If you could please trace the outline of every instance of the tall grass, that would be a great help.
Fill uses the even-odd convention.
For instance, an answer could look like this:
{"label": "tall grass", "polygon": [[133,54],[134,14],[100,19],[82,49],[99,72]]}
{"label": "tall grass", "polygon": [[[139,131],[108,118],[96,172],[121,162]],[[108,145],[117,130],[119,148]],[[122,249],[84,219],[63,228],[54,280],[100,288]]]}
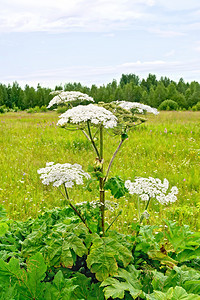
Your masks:
{"label": "tall grass", "polygon": [[[0,201],[6,209],[9,216],[13,219],[25,219],[29,217],[34,217],[46,209],[65,205],[60,191],[50,186],[43,186],[37,173],[38,169],[44,167],[46,163],[51,161],[62,163],[68,162],[81,164],[85,170],[94,162],[95,154],[90,144],[81,132],[66,130],[55,126],[59,116],[55,112],[30,115],[24,112],[20,113],[8,113],[0,116]],[[150,206],[150,223],[160,224],[165,217],[173,220],[177,220],[181,223],[190,224],[195,230],[200,228],[199,214],[200,210],[200,191],[199,187],[200,171],[200,112],[162,112],[156,117],[149,117],[148,122],[136,128],[129,133],[129,138],[124,144],[113,164],[110,175],[118,175],[125,179],[134,179],[135,176],[167,178],[171,185],[176,185],[179,189],[178,202],[165,207],[153,202]],[[119,200],[123,212],[118,221],[117,226],[121,229],[126,222],[129,226],[137,216],[136,204],[137,198],[125,197]],[[108,132],[105,136],[105,163],[108,163],[111,155],[116,148],[120,137],[111,137]],[[90,193],[82,187],[70,191],[70,197],[76,202],[87,200],[93,200],[97,194]],[[108,212],[107,216],[112,219],[112,215]],[[107,192],[107,198],[113,198]]]}

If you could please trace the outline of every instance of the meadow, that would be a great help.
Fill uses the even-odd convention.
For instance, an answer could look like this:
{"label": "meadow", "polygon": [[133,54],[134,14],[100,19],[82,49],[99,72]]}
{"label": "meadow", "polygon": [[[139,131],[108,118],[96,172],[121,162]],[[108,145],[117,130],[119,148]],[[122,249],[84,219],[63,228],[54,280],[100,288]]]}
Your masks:
{"label": "meadow", "polygon": [[[56,126],[59,115],[55,112],[32,114],[23,112],[9,113],[0,115],[0,202],[6,210],[9,218],[16,220],[24,220],[35,217],[46,210],[56,207],[64,207],[65,202],[59,190],[50,186],[44,186],[41,182],[37,173],[38,169],[45,167],[46,162],[65,163],[80,163],[87,172],[88,165],[93,165],[95,154],[89,142],[81,132],[66,130]],[[152,201],[149,209],[150,215],[149,224],[163,224],[164,219],[176,220],[181,224],[188,224],[194,230],[200,230],[200,191],[199,187],[200,171],[200,112],[183,111],[179,112],[172,112],[162,112],[157,116],[149,116],[147,122],[137,127],[129,133],[129,138],[125,141],[112,166],[110,175],[118,175],[123,179],[133,179],[137,176],[158,178],[162,179],[167,178],[172,186],[176,185],[179,189],[178,202],[165,206]],[[126,231],[137,218],[137,199],[129,195],[118,200],[119,206],[123,211],[114,226],[120,231]],[[110,158],[119,143],[119,137],[113,137],[109,132],[105,132],[105,164],[109,163]],[[78,187],[70,192],[70,197],[75,203],[87,200],[94,200],[95,194],[88,191],[83,187]],[[116,213],[107,212],[108,221],[112,220]],[[114,201],[113,197],[107,192],[107,199]],[[98,190],[96,190],[96,197],[98,197]]]}

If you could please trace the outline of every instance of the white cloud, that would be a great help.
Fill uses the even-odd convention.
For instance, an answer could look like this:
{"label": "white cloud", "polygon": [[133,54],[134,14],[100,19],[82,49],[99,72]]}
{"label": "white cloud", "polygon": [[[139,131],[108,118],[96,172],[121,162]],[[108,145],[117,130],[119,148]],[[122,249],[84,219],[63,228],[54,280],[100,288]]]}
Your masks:
{"label": "white cloud", "polygon": [[148,31],[157,35],[161,37],[170,37],[168,38],[174,37],[187,35],[183,32],[174,30],[170,30],[155,28],[149,28]]}
{"label": "white cloud", "polygon": [[22,85],[28,84],[36,87],[39,82],[42,86],[54,88],[56,84],[64,83],[69,82],[81,82],[82,84],[89,85],[95,84],[98,85],[102,84],[106,84],[115,78],[115,79],[119,80],[122,73],[128,74],[129,73],[133,73],[143,78],[147,77],[149,73],[156,74],[157,77],[164,76],[168,76],[169,78],[178,81],[182,77],[186,80],[200,80],[200,61],[172,61],[156,60],[154,61],[143,61],[129,62],[117,65],[109,65],[100,67],[92,66],[75,66],[64,68],[41,70],[37,72],[31,73],[27,73],[23,75],[18,75],[14,74],[11,76],[0,78],[0,82],[7,83],[11,83],[15,81]]}
{"label": "white cloud", "polygon": [[31,0],[27,1],[23,0],[11,0],[1,2],[0,21],[0,32],[10,32],[8,31],[20,32],[43,31],[70,31],[78,28],[79,30],[88,31],[105,31],[122,27],[128,27],[133,20],[143,18],[144,16],[143,8],[141,8],[141,2],[145,7],[150,6],[155,2],[151,0],[139,0],[135,1],[127,0],[111,1],[99,0],[95,1],[89,0],[66,0],[68,1],[60,0],[55,1],[51,0],[47,1]]}
{"label": "white cloud", "polygon": [[[35,31],[54,32],[80,31],[91,32],[106,32],[121,29],[134,29],[136,24],[148,28],[148,22],[160,23],[168,21],[170,23],[171,15],[165,16],[165,11],[169,11],[180,12],[184,10],[188,10],[188,14],[192,12],[198,16],[199,0],[173,0],[97,0],[23,0],[1,0],[0,21],[0,32],[31,32]],[[183,33],[173,29],[178,20],[178,14],[177,19],[173,25],[171,30],[164,30],[158,29],[153,31],[157,34],[166,37],[173,36],[177,36]]]}

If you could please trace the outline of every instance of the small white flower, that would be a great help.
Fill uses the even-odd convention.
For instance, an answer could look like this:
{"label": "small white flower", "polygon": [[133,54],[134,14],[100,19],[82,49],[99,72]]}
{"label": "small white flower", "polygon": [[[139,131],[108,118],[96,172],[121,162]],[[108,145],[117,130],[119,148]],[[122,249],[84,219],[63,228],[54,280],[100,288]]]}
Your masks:
{"label": "small white flower", "polygon": [[143,194],[140,196],[141,200],[146,201],[150,200],[149,199],[149,195],[147,194]]}
{"label": "small white flower", "polygon": [[42,168],[38,170],[38,174],[41,174],[40,179],[41,179],[43,184],[45,185],[49,185],[49,183],[53,183],[53,186],[59,187],[60,185],[65,184],[66,187],[69,188],[73,187],[74,183],[78,185],[83,184],[83,179],[84,177],[88,179],[90,178],[90,175],[82,170],[82,166],[78,164],[74,164],[74,165],[68,163],[62,164],[47,163],[45,168]]}
{"label": "small white flower", "polygon": [[124,109],[129,110],[134,109],[138,111],[138,113],[144,114],[145,112],[149,113],[153,113],[155,115],[159,114],[159,113],[156,108],[153,108],[147,105],[142,104],[137,102],[119,101],[115,101],[116,105],[117,104]]}
{"label": "small white flower", "polygon": [[78,106],[68,110],[60,116],[60,120],[58,121],[57,125],[63,126],[67,124],[68,123],[78,124],[83,123],[89,121],[93,124],[95,125],[102,124],[106,128],[112,128],[116,126],[117,126],[117,119],[115,115],[111,112],[104,108],[93,104],[90,104],[85,106],[81,105]]}
{"label": "small white flower", "polygon": [[86,94],[80,93],[82,92],[72,91],[54,91],[49,94],[55,95],[53,99],[52,99],[47,107],[48,108],[49,108],[55,104],[57,104],[57,105],[62,103],[78,101],[80,102],[87,101],[94,102],[94,99]]}
{"label": "small white flower", "polygon": [[178,189],[175,185],[171,188],[170,192],[168,191],[169,187],[169,183],[167,179],[164,179],[163,184],[160,179],[156,178],[155,180],[153,177],[146,178],[140,177],[136,177],[134,183],[129,180],[125,181],[125,186],[128,190],[130,194],[136,194],[140,196],[141,200],[146,201],[150,200],[148,199],[151,198],[156,198],[159,203],[163,204],[172,203],[176,201],[177,199],[176,195],[178,194]]}

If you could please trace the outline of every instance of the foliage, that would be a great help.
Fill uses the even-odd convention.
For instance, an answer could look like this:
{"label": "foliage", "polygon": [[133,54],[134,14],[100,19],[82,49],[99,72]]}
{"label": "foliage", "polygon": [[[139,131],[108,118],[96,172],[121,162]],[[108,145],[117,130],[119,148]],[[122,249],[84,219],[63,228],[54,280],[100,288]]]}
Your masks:
{"label": "foliage", "polygon": [[174,100],[166,99],[168,100],[164,100],[161,104],[160,103],[159,110],[169,110],[167,111],[172,110],[178,110],[178,106],[177,102],[173,101]]}
{"label": "foliage", "polygon": [[[198,251],[200,234],[190,231],[188,227],[184,229],[176,223],[166,221],[168,228],[159,232],[156,226],[133,224],[132,234],[126,235],[111,231],[107,232],[105,237],[100,238],[98,234],[90,234],[85,226],[81,224],[80,220],[74,213],[72,209],[67,207],[63,209],[55,209],[46,212],[35,219],[30,219],[24,222],[6,221],[8,229],[4,236],[0,237],[0,291],[1,299],[61,299],[79,299],[98,300],[110,299],[200,299],[200,255]],[[180,243],[176,243],[177,235],[182,235]],[[190,250],[190,256],[180,254]],[[192,236],[192,240],[188,241],[188,235]]]}
{"label": "foliage", "polygon": [[192,109],[194,111],[200,111],[200,101],[196,103],[197,104],[193,106]]}
{"label": "foliage", "polygon": [[126,192],[128,191],[125,186],[124,182],[119,176],[115,176],[108,179],[105,185],[105,190],[110,190],[112,195],[114,196],[114,198],[118,199],[125,195]]}
{"label": "foliage", "polygon": [[[114,219],[109,223],[104,216],[110,213],[105,191],[106,188],[112,196],[113,202],[125,196],[126,190],[124,182],[121,177],[117,176],[109,178],[109,173],[114,160],[120,148],[128,136],[128,130],[144,122],[140,120],[137,124],[132,119],[129,126],[124,118],[119,123],[114,113],[118,113],[115,109],[111,112],[104,108],[93,105],[90,111],[83,105],[85,113],[77,117],[76,113],[79,107],[72,108],[69,113],[73,112],[73,118],[67,119],[64,126],[70,125],[70,130],[79,128],[92,145],[96,157],[91,170],[93,179],[88,175],[91,184],[96,183],[95,196],[98,189],[98,201],[86,201],[79,205],[74,202],[67,189],[73,186],[66,184],[70,175],[65,171],[61,172],[57,169],[50,173],[47,184],[58,180],[56,185],[64,198],[63,202],[66,207],[64,209],[58,208],[40,215],[35,219],[29,219],[24,222],[16,222],[7,220],[2,209],[2,225],[0,243],[0,288],[4,298],[29,299],[110,299],[153,299],[157,297],[199,299],[199,290],[197,286],[200,280],[199,263],[199,249],[200,233],[191,231],[188,226],[180,226],[174,222],[165,221],[165,227],[152,225],[141,218],[139,223],[130,223],[129,234],[124,234],[110,229],[121,213],[114,210]],[[121,123],[125,123],[119,128],[120,140],[109,161],[105,161],[104,146],[104,134],[107,130],[111,133],[117,134],[111,129]],[[157,93],[161,93],[161,89],[166,89],[163,83],[156,86]],[[48,173],[54,163],[49,161],[45,169]],[[174,85],[170,85],[170,91],[174,91]],[[73,176],[77,179],[77,174],[71,170]],[[176,195],[178,189],[173,187],[174,192]],[[26,86],[29,93],[34,92]],[[157,180],[162,189],[161,180]],[[150,199],[149,199],[146,208],[146,214]],[[133,81],[126,83],[132,85]],[[160,101],[163,96],[155,101]],[[151,78],[156,85],[157,82]],[[131,111],[133,117],[135,112]],[[41,179],[45,179],[42,174]],[[112,121],[112,125],[108,122]]]}
{"label": "foliage", "polygon": [[[188,109],[191,107],[195,107],[200,97],[200,84],[194,81],[190,83],[186,82],[181,78],[178,82],[176,82],[166,77],[162,77],[158,80],[154,74],[149,74],[146,79],[140,79],[136,74],[122,74],[118,84],[114,78],[110,83],[98,87],[94,84],[90,87],[85,86],[80,83],[65,83],[64,86],[56,86],[54,90],[75,91],[85,93],[94,98],[95,102],[103,101],[105,102],[109,102],[117,100],[123,100],[143,103],[158,108],[163,101],[170,99],[176,102],[181,109]],[[11,85],[0,84],[0,106],[4,105],[8,108],[12,108],[17,107],[21,110],[37,107],[47,106],[52,97],[48,94],[52,91],[48,88],[42,87],[38,84],[36,89],[27,85],[22,89],[17,82],[13,82],[13,84]]]}

